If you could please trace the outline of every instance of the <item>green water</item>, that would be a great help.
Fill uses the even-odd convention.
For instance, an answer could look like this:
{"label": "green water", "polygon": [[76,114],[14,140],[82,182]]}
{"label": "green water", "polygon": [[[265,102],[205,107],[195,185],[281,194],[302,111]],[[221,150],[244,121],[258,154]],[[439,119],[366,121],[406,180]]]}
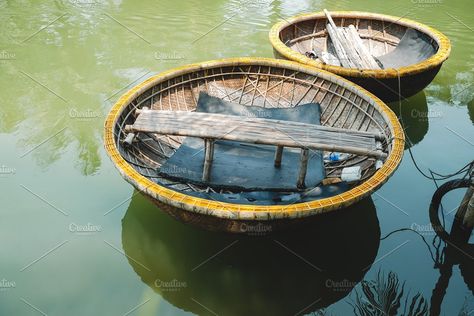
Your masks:
{"label": "green water", "polygon": [[[397,172],[373,197],[352,208],[340,219],[314,224],[311,230],[254,239],[210,233],[175,222],[134,191],[119,175],[103,150],[101,138],[104,117],[116,99],[131,86],[160,71],[191,62],[237,56],[273,56],[267,37],[268,31],[275,22],[299,13],[328,9],[364,10],[408,17],[435,27],[452,39],[452,55],[431,85],[402,104],[402,115],[408,135],[414,144],[411,148],[421,168],[447,173],[460,169],[474,157],[474,25],[471,17],[472,1],[396,1],[254,1],[243,6],[237,1],[100,1],[86,0],[56,1],[0,1],[0,153],[1,242],[0,247],[0,315],[278,315],[308,314],[322,308],[330,315],[350,315],[357,296],[363,301],[360,279],[375,280],[379,271],[386,276],[392,271],[405,283],[405,295],[419,293],[429,301],[439,276],[427,247],[419,236],[409,231],[397,233],[379,242],[379,238],[399,228],[414,228],[423,234],[431,248],[434,234],[429,228],[428,207],[436,185],[417,171],[407,152]],[[463,269],[455,264],[441,309],[443,315],[456,315],[462,310],[470,314],[474,308],[472,276],[473,258],[468,256]],[[446,197],[443,205],[447,213],[458,205],[463,192],[458,190]],[[445,217],[448,228],[454,220],[452,212]],[[88,233],[77,232],[85,226]]]}

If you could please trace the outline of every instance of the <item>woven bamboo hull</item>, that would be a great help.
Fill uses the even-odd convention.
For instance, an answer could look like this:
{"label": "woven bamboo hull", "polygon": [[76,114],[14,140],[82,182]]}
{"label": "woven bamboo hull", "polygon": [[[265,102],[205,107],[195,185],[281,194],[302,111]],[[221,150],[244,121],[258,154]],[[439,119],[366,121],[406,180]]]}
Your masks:
{"label": "woven bamboo hull", "polygon": [[397,45],[407,29],[413,29],[430,38],[436,53],[430,57],[418,63],[404,66],[396,69],[391,68],[382,70],[368,69],[354,69],[325,64],[305,56],[304,52],[311,48],[325,49],[327,35],[325,31],[326,17],[322,12],[297,16],[275,24],[270,33],[270,41],[274,49],[274,57],[290,60],[326,70],[341,76],[361,86],[388,103],[399,99],[399,88],[402,99],[414,95],[425,88],[434,78],[439,71],[443,63],[449,56],[451,47],[448,38],[438,31],[432,28],[417,22],[402,18],[373,13],[350,11],[330,12],[338,26],[347,26],[351,24],[356,25],[361,36],[367,47],[375,57],[391,52]]}
{"label": "woven bamboo hull", "polygon": [[[161,210],[180,222],[198,227],[206,230],[218,232],[223,232],[235,234],[242,234],[252,236],[264,236],[281,231],[295,229],[299,227],[311,224],[311,221],[316,221],[321,219],[313,217],[279,219],[271,220],[236,220],[225,218],[219,218],[214,216],[192,212],[187,212],[180,209],[161,202],[149,196],[143,195],[153,203]],[[322,216],[329,215],[331,213],[319,215]],[[349,207],[353,206],[352,203]]]}
{"label": "woven bamboo hull", "polygon": [[[207,62],[185,66],[157,75],[140,84],[122,96],[110,112],[105,124],[105,147],[108,154],[125,180],[151,199],[165,211],[179,220],[209,229],[245,234],[249,229],[259,229],[257,225],[264,224],[271,229],[277,230],[316,215],[344,208],[368,196],[386,182],[401,161],[404,145],[404,133],[394,113],[381,101],[373,95],[350,82],[330,73],[289,61],[261,58],[240,58]],[[123,126],[133,123],[135,110],[144,107],[160,110],[182,110],[191,111],[196,107],[197,97],[201,90],[228,101],[236,101],[243,105],[267,107],[292,107],[308,103],[320,103],[322,113],[321,118],[322,125],[380,133],[385,136],[382,145],[388,156],[380,170],[375,168],[375,159],[354,155],[343,162],[325,166],[327,177],[338,177],[345,166],[360,166],[363,174],[361,180],[352,184],[348,191],[328,198],[295,203],[288,205],[264,205],[231,203],[196,197],[196,193],[208,192],[215,189],[161,178],[157,170],[174,152],[181,144],[184,138],[141,133],[130,147],[123,144],[126,135]]]}
{"label": "woven bamboo hull", "polygon": [[[369,91],[384,101],[387,102],[399,101],[399,94],[402,99],[410,97],[418,93],[428,86],[433,80],[441,68],[441,64],[433,68],[419,73],[402,76],[400,78],[400,91],[399,88],[399,84],[398,77],[394,78],[362,78],[358,76],[339,74],[346,79],[351,81]],[[286,58],[274,50],[274,56],[279,59],[292,60],[287,58]]]}
{"label": "woven bamboo hull", "polygon": [[[383,100],[390,102],[395,101],[399,99],[399,87],[398,78],[377,79],[375,78],[360,78],[348,76],[343,76],[347,79],[363,87],[369,91],[375,94]],[[439,66],[417,74],[410,75],[406,75],[400,78],[400,95],[402,99],[410,97],[421,91],[429,85],[438,73],[442,65]]]}

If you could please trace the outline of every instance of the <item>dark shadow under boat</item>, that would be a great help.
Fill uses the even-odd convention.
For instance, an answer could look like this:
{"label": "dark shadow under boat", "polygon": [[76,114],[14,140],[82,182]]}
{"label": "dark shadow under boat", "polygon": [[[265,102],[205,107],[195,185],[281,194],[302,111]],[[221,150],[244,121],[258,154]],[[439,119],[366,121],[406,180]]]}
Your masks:
{"label": "dark shadow under boat", "polygon": [[428,108],[427,100],[424,90],[415,95],[401,100],[401,105],[398,101],[387,104],[399,118],[405,132],[406,141],[405,144],[405,149],[408,149],[422,141],[427,133],[429,128],[429,120],[432,118],[440,118],[442,114],[435,112],[431,112]]}
{"label": "dark shadow under boat", "polygon": [[309,313],[325,307],[346,297],[361,280],[374,261],[379,247],[380,229],[375,207],[371,198],[367,198],[338,213],[331,213],[303,223],[292,230],[273,233],[270,228],[260,224],[244,227],[251,233],[260,237],[211,232],[183,224],[167,216],[141,195],[137,194],[133,198],[127,212],[122,221],[122,238],[123,248],[130,264],[143,282],[169,302],[180,309],[198,314],[208,313],[200,304],[220,315],[292,315],[298,313]]}

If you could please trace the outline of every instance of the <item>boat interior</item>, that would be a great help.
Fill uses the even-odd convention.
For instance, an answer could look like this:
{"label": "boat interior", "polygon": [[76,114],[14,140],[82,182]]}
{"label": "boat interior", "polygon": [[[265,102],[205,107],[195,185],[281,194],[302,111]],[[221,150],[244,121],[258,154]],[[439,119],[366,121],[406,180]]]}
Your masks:
{"label": "boat interior", "polygon": [[[381,69],[394,68],[398,68],[415,64],[427,59],[435,54],[439,47],[437,42],[427,34],[415,29],[396,22],[386,21],[369,18],[347,17],[340,17],[336,15],[333,18],[335,25],[339,28],[347,28],[353,24],[367,51],[378,60]],[[335,56],[334,48],[327,29],[328,20],[324,17],[319,17],[305,20],[293,23],[280,31],[280,38],[283,43],[293,50],[314,59],[315,57],[323,52],[328,52]],[[333,62],[329,60],[328,64],[339,65],[337,62]]]}
{"label": "boat interior", "polygon": [[[225,113],[229,119],[231,114],[250,117],[259,123],[259,118],[296,121],[300,124],[313,122],[323,127],[380,135],[377,145],[381,152],[390,153],[393,138],[388,121],[372,99],[350,84],[335,81],[328,74],[312,75],[299,71],[276,66],[258,65],[228,65],[203,69],[198,68],[158,82],[140,93],[122,112],[115,125],[115,141],[121,155],[138,173],[160,185],[190,195],[224,202],[263,205],[290,204],[296,201],[309,201],[339,194],[359,184],[372,176],[383,163],[383,159],[361,154],[346,154],[322,150],[310,150],[305,184],[303,188],[297,186],[300,148],[283,148],[281,168],[274,168],[275,147],[266,143],[250,144],[243,142],[217,140],[212,168],[218,171],[211,173],[211,178],[206,180],[200,179],[205,142],[198,137],[189,137],[150,132],[135,132],[131,140],[128,128],[138,121],[143,109],[153,111]],[[350,181],[341,181],[344,168],[355,167],[359,169],[359,177]],[[224,102],[218,106],[209,106],[209,102]],[[261,139],[250,134],[251,139]]]}

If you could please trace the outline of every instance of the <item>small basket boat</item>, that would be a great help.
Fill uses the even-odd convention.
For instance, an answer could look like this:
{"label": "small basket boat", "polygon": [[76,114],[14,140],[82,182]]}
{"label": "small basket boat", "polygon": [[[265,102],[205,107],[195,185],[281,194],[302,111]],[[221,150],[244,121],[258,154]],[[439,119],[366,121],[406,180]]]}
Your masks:
{"label": "small basket boat", "polygon": [[[241,233],[247,232],[243,228],[263,222],[278,229],[308,217],[346,207],[369,195],[386,181],[396,169],[401,160],[404,147],[404,134],[395,114],[379,99],[351,82],[325,71],[289,61],[263,58],[232,58],[183,66],[154,76],[133,88],[120,98],[110,111],[105,124],[105,149],[124,178],[168,213],[182,221],[196,224],[209,229]],[[299,188],[284,194],[298,194],[296,199],[281,200],[249,198],[254,192],[244,192],[209,185],[173,179],[163,176],[161,168],[170,161],[186,140],[182,133],[167,134],[170,129],[152,132],[140,128],[130,133],[130,126],[136,126],[142,115],[163,114],[167,118],[173,113],[178,121],[183,114],[189,121],[189,127],[196,123],[189,116],[195,113],[199,95],[203,92],[223,100],[237,102],[246,108],[257,107],[264,109],[298,109],[309,103],[319,103],[321,111],[321,129],[325,130],[378,135],[380,151],[354,154],[349,154],[346,159],[339,161],[324,161],[325,178],[331,180],[340,178],[345,168],[357,167],[360,171],[360,178],[348,184],[346,191],[324,197],[316,197]],[[192,135],[208,133],[210,128],[197,128]],[[276,120],[267,120],[265,124],[278,126],[283,122]],[[301,153],[302,157],[308,142],[302,140]],[[294,174],[294,182],[300,176]],[[316,127],[302,124],[305,128]],[[252,123],[261,121],[253,118]]]}
{"label": "small basket boat", "polygon": [[345,27],[354,26],[367,50],[375,57],[384,61],[382,69],[362,69],[343,67],[312,58],[308,53],[315,52],[328,52],[328,32],[326,28],[328,20],[324,12],[298,15],[275,24],[270,31],[269,38],[274,50],[275,57],[291,60],[335,73],[365,88],[387,102],[398,100],[400,95],[405,98],[413,95],[425,88],[434,78],[440,69],[443,63],[449,56],[451,48],[449,39],[440,32],[430,27],[408,19],[380,14],[351,11],[332,11],[331,15],[337,27]]}

